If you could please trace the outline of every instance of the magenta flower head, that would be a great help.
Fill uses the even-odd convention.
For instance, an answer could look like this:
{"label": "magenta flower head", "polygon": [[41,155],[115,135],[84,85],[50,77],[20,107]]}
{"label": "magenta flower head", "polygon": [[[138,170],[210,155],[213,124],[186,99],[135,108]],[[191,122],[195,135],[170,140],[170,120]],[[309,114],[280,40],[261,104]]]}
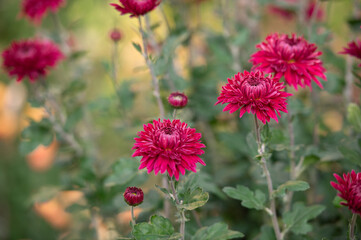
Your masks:
{"label": "magenta flower head", "polygon": [[315,20],[319,21],[323,21],[322,20],[324,16],[324,12],[321,7],[319,7],[317,8],[317,12],[315,12],[316,10],[316,2],[312,0],[310,1],[309,1],[305,11],[306,15],[306,20],[309,21],[312,19],[310,18],[315,18]]}
{"label": "magenta flower head", "polygon": [[3,66],[10,76],[17,76],[17,81],[21,81],[24,77],[28,77],[30,81],[34,81],[41,77],[46,76],[48,67],[53,67],[64,57],[62,53],[57,46],[52,42],[48,40],[39,40],[36,39],[32,40],[15,41],[6,49],[2,52],[3,62]]}
{"label": "magenta flower head", "polygon": [[117,42],[121,40],[122,36],[122,34],[119,29],[115,28],[110,32],[110,37],[112,41]]}
{"label": "magenta flower head", "polygon": [[[343,54],[347,54],[351,56],[355,57],[359,59],[361,59],[361,42],[360,40],[356,40],[358,41],[355,41],[348,43],[348,47],[345,47],[343,51],[339,53]],[[361,64],[358,65],[361,66]]]}
{"label": "magenta flower head", "polygon": [[139,169],[147,168],[148,174],[154,170],[156,176],[160,171],[161,175],[167,171],[170,177],[174,176],[176,180],[179,180],[179,172],[183,175],[185,174],[185,170],[196,172],[196,163],[205,164],[199,156],[205,152],[200,148],[205,148],[205,145],[200,142],[201,134],[197,133],[195,129],[187,127],[187,124],[181,122],[177,119],[173,120],[165,119],[163,121],[159,120],[153,120],[153,125],[151,123],[144,125],[144,131],[137,132],[138,138],[135,138],[135,143],[133,149],[136,150],[132,156],[133,157],[140,156],[142,157]]}
{"label": "magenta flower head", "polygon": [[347,202],[341,202],[341,204],[348,207],[352,212],[360,215],[361,217],[361,173],[357,173],[353,170],[352,169],[351,173],[343,174],[343,178],[336,174],[333,175],[336,179],[338,183],[332,182],[330,182],[331,186],[336,189],[336,190],[340,193],[336,194]]}
{"label": "magenta flower head", "polygon": [[58,11],[59,8],[65,4],[65,0],[23,0],[22,5],[22,14],[26,16],[32,21],[35,23],[40,23],[42,19],[48,10],[54,12]]}
{"label": "magenta flower head", "polygon": [[261,71],[251,72],[244,71],[243,73],[237,73],[233,78],[229,79],[227,84],[222,87],[221,93],[215,105],[220,104],[228,104],[223,110],[232,113],[240,109],[240,119],[244,114],[246,112],[255,114],[260,121],[264,124],[270,121],[270,117],[274,119],[278,122],[277,113],[280,117],[280,111],[287,113],[287,106],[286,97],[293,95],[281,90],[285,88],[284,84],[271,78],[271,76],[265,76]]}
{"label": "magenta flower head", "polygon": [[131,206],[135,206],[139,205],[143,202],[144,196],[143,192],[141,188],[133,187],[127,187],[124,193],[124,199],[127,204]]}
{"label": "magenta flower head", "polygon": [[188,97],[183,93],[178,92],[174,92],[170,94],[168,98],[168,101],[171,106],[175,108],[182,108],[186,106],[188,102]]}
{"label": "magenta flower head", "polygon": [[129,13],[131,18],[132,17],[137,17],[145,14],[154,9],[160,4],[161,0],[120,0],[118,1],[122,4],[121,5],[115,4],[110,4],[110,5],[115,7],[115,9],[121,13],[121,15],[127,14]]}
{"label": "magenta flower head", "polygon": [[317,78],[319,77],[326,81],[326,77],[324,74],[325,70],[322,61],[318,58],[322,53],[317,50],[317,45],[309,43],[302,37],[298,37],[294,34],[290,37],[286,34],[276,34],[278,33],[267,36],[266,41],[255,46],[260,50],[252,55],[250,61],[254,64],[256,69],[269,73],[275,73],[275,79],[279,79],[284,76],[285,80],[288,85],[292,86],[297,90],[299,85],[303,88],[308,85],[311,88],[312,79],[320,88],[324,88]]}

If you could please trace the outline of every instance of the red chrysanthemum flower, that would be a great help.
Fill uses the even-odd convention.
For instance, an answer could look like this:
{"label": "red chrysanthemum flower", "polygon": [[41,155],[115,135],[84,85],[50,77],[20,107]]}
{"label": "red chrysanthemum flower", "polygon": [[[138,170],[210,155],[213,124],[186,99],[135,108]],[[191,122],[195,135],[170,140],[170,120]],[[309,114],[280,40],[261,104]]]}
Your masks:
{"label": "red chrysanthemum flower", "polygon": [[127,204],[131,206],[136,206],[142,203],[144,198],[144,196],[143,192],[141,188],[133,187],[127,187],[124,193],[124,199]]}
{"label": "red chrysanthemum flower", "polygon": [[341,204],[348,207],[353,213],[360,214],[361,217],[361,173],[357,173],[353,170],[352,169],[351,173],[343,174],[343,178],[336,174],[333,175],[336,179],[338,183],[332,182],[330,182],[331,186],[336,189],[340,193],[336,194],[347,202],[341,202]]}
{"label": "red chrysanthemum flower", "polygon": [[121,5],[115,4],[110,4],[110,5],[115,7],[115,9],[121,13],[121,15],[127,14],[131,14],[130,17],[137,17],[143,15],[144,15],[155,8],[160,4],[161,0],[120,0],[118,1],[122,4]]}
{"label": "red chrysanthemum flower", "polygon": [[223,110],[232,113],[240,109],[240,119],[244,114],[246,112],[256,114],[257,118],[264,123],[269,122],[271,117],[278,122],[277,113],[280,117],[280,111],[287,113],[287,106],[286,97],[293,95],[281,90],[286,86],[278,81],[273,79],[269,76],[265,76],[262,72],[258,71],[254,72],[249,72],[245,71],[242,73],[237,73],[234,78],[228,79],[228,83],[223,87],[220,95],[215,105],[220,104],[228,104]]}
{"label": "red chrysanthemum flower", "polygon": [[174,176],[178,181],[180,172],[183,176],[185,174],[185,170],[196,172],[196,163],[205,164],[199,156],[205,152],[201,149],[206,146],[200,142],[201,134],[197,133],[195,129],[187,127],[187,123],[183,123],[176,119],[174,120],[165,119],[162,121],[153,120],[153,125],[151,123],[144,125],[144,131],[137,132],[138,138],[135,138],[135,143],[133,149],[136,149],[132,157],[140,156],[142,157],[139,169],[147,168],[148,174],[154,170],[156,176],[160,171],[161,175],[167,171],[170,177]]}
{"label": "red chrysanthemum flower", "polygon": [[[356,40],[358,41],[355,41],[348,43],[348,49],[346,46],[343,51],[341,54],[346,54],[350,55],[359,59],[361,59],[361,42],[360,40]],[[358,65],[361,66],[361,64]]]}
{"label": "red chrysanthemum flower", "polygon": [[182,108],[186,106],[188,102],[188,97],[183,93],[178,92],[174,92],[170,94],[168,98],[168,101],[171,106],[175,108]]}
{"label": "red chrysanthemum flower", "polygon": [[286,83],[292,86],[297,90],[300,85],[303,89],[307,84],[311,89],[311,83],[312,79],[320,88],[324,88],[317,78],[319,77],[326,81],[326,77],[324,74],[325,70],[323,67],[322,61],[318,58],[323,52],[317,51],[317,45],[309,43],[302,37],[298,37],[294,34],[290,37],[286,34],[276,34],[278,33],[267,36],[266,41],[255,46],[260,50],[252,55],[250,61],[254,64],[256,69],[269,73],[275,73],[275,79],[279,79],[284,76]]}
{"label": "red chrysanthemum flower", "polygon": [[24,77],[28,77],[30,81],[34,81],[40,77],[45,76],[47,72],[47,67],[54,67],[59,60],[63,58],[63,54],[56,45],[52,42],[48,40],[25,40],[21,41],[16,41],[12,43],[10,47],[3,51],[2,55],[3,59],[3,66],[6,70],[10,76],[17,76],[17,81],[21,81]]}
{"label": "red chrysanthemum flower", "polygon": [[26,16],[31,20],[36,23],[39,23],[48,10],[55,12],[62,6],[65,4],[65,0],[23,0],[22,5],[22,14]]}

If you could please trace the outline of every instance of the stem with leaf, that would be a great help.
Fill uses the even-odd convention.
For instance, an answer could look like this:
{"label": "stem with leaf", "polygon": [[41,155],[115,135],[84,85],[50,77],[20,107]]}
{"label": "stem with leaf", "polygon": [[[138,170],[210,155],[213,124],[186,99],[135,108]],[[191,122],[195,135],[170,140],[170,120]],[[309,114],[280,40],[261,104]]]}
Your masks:
{"label": "stem with leaf", "polygon": [[270,173],[267,166],[266,160],[264,156],[265,152],[265,143],[264,145],[261,141],[260,125],[259,127],[257,116],[255,114],[254,116],[256,131],[256,139],[258,146],[258,152],[261,157],[261,165],[263,170],[266,177],[269,195],[270,205],[270,213],[274,230],[277,240],[281,240],[283,239],[278,222],[278,220],[276,210],[276,205],[275,200],[272,196],[273,190],[273,185]]}
{"label": "stem with leaf", "polygon": [[[292,110],[288,109],[287,120],[288,131],[290,143],[289,147],[290,151],[289,158],[290,156],[290,180],[295,180],[296,176],[296,172],[295,155],[295,138],[294,134],[293,121],[291,111]],[[289,191],[286,196],[286,198],[285,211],[289,211],[291,207],[293,195],[293,191]],[[285,90],[287,93],[287,86],[286,84]]]}
{"label": "stem with leaf", "polygon": [[[153,93],[156,99],[158,106],[160,114],[160,118],[163,119],[165,118],[165,112],[163,102],[161,98],[160,93],[159,82],[155,72],[154,67],[150,59],[148,54],[148,50],[145,33],[143,27],[142,22],[140,17],[138,17],[139,23],[139,30],[141,34],[142,40],[143,49],[142,53],[151,75],[153,88]],[[164,212],[166,217],[169,217],[170,209],[170,203],[167,201],[165,201],[164,206]],[[167,190],[168,188],[168,183],[166,177],[162,177],[162,184]]]}
{"label": "stem with leaf", "polygon": [[353,213],[352,217],[349,224],[349,239],[352,240],[356,240],[355,231],[355,227],[357,218],[357,214]]}
{"label": "stem with leaf", "polygon": [[174,184],[174,182],[173,178],[169,177],[169,185],[171,189],[172,193],[173,196],[176,203],[177,210],[181,218],[180,221],[180,232],[182,236],[181,239],[184,240],[185,236],[185,220],[186,220],[185,216],[184,209],[181,208],[181,204],[182,204],[178,197]]}
{"label": "stem with leaf", "polygon": [[54,130],[74,151],[76,156],[80,156],[84,154],[84,150],[80,143],[78,142],[73,134],[66,131],[63,126],[65,125],[66,117],[62,111],[54,96],[53,96],[48,88],[46,81],[42,78],[40,81],[44,89],[45,95],[37,97],[44,103],[44,109],[48,116],[48,118],[52,125]]}
{"label": "stem with leaf", "polygon": [[148,54],[148,50],[145,33],[143,27],[142,22],[140,17],[138,18],[139,22],[139,30],[141,34],[142,38],[143,49],[142,54],[150,71],[154,90],[153,93],[156,99],[158,106],[160,114],[161,119],[164,119],[165,115],[164,106],[162,100],[160,96],[159,82],[155,72],[154,67],[150,59]]}

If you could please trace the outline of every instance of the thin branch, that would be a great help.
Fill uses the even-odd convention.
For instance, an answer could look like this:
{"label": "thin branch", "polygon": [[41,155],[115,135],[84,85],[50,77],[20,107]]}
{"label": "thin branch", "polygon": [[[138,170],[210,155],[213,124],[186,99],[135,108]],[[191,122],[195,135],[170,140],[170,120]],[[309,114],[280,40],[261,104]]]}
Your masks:
{"label": "thin branch", "polygon": [[260,132],[260,128],[258,124],[258,120],[256,115],[254,115],[255,124],[256,130],[256,138],[258,146],[258,152],[261,156],[261,165],[263,169],[264,173],[266,177],[268,189],[270,204],[271,217],[274,230],[277,240],[281,240],[283,239],[278,222],[278,220],[276,210],[276,205],[275,200],[272,196],[273,190],[273,185],[270,173],[268,169],[265,157],[263,156],[265,152],[265,147],[263,143],[261,141]]}
{"label": "thin branch", "polygon": [[169,183],[173,195],[177,205],[177,209],[181,217],[180,228],[180,232],[182,236],[181,239],[184,240],[185,236],[185,217],[184,210],[182,209],[180,209],[181,202],[179,200],[177,193],[175,189],[173,178],[170,178]]}
{"label": "thin branch", "polygon": [[139,24],[139,30],[142,36],[143,50],[142,54],[150,71],[152,79],[153,89],[154,87],[153,93],[157,101],[161,119],[164,119],[165,115],[164,107],[160,94],[159,86],[159,82],[155,72],[154,67],[149,57],[148,52],[148,48],[147,46],[145,33],[142,24],[141,18],[139,17],[138,16]]}

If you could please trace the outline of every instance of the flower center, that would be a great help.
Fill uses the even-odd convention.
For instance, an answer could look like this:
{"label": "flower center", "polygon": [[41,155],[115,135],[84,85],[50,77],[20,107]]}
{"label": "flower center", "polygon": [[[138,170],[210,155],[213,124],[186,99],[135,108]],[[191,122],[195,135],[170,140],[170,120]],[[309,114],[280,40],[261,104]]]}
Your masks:
{"label": "flower center", "polygon": [[252,76],[250,76],[247,80],[248,84],[252,86],[258,86],[260,83],[261,85],[261,83],[260,79]]}
{"label": "flower center", "polygon": [[22,46],[19,50],[19,52],[18,53],[21,58],[25,58],[33,55],[34,52],[34,48],[30,46]]}
{"label": "flower center", "polygon": [[297,61],[295,59],[291,59],[286,62],[288,63],[295,63]]}
{"label": "flower center", "polygon": [[172,127],[164,127],[163,129],[162,127],[159,137],[159,142],[160,146],[164,149],[165,152],[172,152],[173,149],[179,140],[179,135],[176,129]]}
{"label": "flower center", "polygon": [[162,130],[164,134],[171,135],[173,134],[174,130],[173,128],[169,127],[164,127]]}
{"label": "flower center", "polygon": [[172,99],[178,101],[182,101],[183,99],[184,98],[180,95],[175,95],[177,96],[173,96]]}
{"label": "flower center", "polygon": [[285,40],[286,43],[290,46],[294,46],[299,44],[300,43],[300,39],[296,38],[288,38],[288,36]]}

